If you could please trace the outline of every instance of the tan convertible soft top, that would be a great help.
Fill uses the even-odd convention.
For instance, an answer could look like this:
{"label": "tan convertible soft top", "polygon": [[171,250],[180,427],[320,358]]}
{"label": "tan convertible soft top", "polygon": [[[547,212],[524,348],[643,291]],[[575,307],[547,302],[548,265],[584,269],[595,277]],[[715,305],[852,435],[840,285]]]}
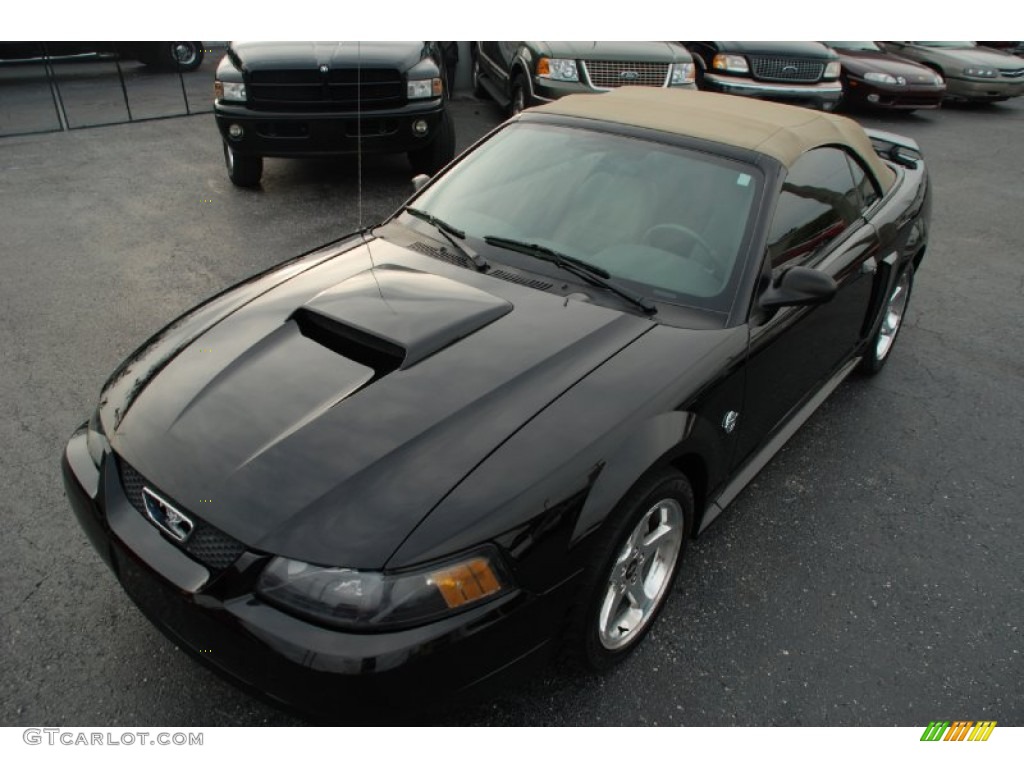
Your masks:
{"label": "tan convertible soft top", "polygon": [[827,113],[750,98],[680,89],[630,86],[618,88],[603,94],[570,95],[531,111],[613,122],[708,140],[756,151],[773,157],[789,168],[805,151],[824,145],[844,145],[852,149],[870,168],[885,191],[894,183],[895,174],[878,156],[863,129],[853,120]]}

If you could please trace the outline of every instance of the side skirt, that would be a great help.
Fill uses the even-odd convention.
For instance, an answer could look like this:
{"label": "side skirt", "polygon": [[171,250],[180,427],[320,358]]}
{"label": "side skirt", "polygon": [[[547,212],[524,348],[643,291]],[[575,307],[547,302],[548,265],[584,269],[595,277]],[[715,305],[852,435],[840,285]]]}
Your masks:
{"label": "side skirt", "polygon": [[704,515],[698,533],[703,532],[722,512],[763,468],[831,394],[848,376],[860,362],[861,357],[855,357],[838,370],[773,436],[763,447],[748,460],[725,487],[718,497],[709,503]]}

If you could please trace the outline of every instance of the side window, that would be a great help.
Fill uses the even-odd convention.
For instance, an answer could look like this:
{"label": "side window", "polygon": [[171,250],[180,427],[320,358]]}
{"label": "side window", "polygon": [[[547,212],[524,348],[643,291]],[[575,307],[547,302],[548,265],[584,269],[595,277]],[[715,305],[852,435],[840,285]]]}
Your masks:
{"label": "side window", "polygon": [[852,156],[848,156],[848,160],[860,198],[862,211],[868,209],[878,201],[881,196],[879,191],[870,175],[865,171],[858,159]]}
{"label": "side window", "polygon": [[861,211],[861,200],[845,151],[834,147],[820,147],[805,154],[793,164],[788,173],[779,198],[768,237],[768,253],[773,267],[805,261],[859,218]]}

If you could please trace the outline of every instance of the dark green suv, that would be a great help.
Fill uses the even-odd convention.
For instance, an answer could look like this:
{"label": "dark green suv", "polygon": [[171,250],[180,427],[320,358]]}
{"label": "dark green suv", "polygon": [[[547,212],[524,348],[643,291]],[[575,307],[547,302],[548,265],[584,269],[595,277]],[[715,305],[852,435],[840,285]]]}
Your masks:
{"label": "dark green suv", "polygon": [[549,102],[567,94],[600,92],[626,85],[695,88],[694,61],[684,46],[670,42],[528,42],[486,41],[472,43],[473,87],[477,97],[490,96],[514,114],[527,107]]}

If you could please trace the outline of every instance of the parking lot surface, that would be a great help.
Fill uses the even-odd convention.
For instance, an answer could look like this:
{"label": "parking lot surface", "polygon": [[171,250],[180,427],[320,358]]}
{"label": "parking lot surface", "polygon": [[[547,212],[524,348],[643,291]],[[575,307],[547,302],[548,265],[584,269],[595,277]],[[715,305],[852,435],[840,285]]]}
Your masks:
{"label": "parking lot surface", "polygon": [[[625,664],[603,677],[553,667],[481,704],[424,714],[422,722],[492,725],[924,725],[935,719],[997,720],[1000,725],[1024,725],[1023,551],[1024,357],[1020,312],[1024,302],[1024,180],[1021,175],[1024,99],[1004,105],[860,119],[868,125],[908,135],[920,142],[933,176],[934,202],[931,244],[916,280],[910,313],[888,368],[875,380],[848,379],[687,554],[677,587],[649,638]],[[0,350],[1,441],[0,493],[0,723],[7,725],[256,725],[304,722],[236,689],[179,651],[135,609],[84,537],[64,497],[58,461],[66,438],[90,414],[104,379],[133,348],[189,307],[252,273],[386,216],[412,191],[405,157],[366,157],[359,181],[356,161],[267,161],[262,190],[239,190],[228,182],[212,115],[181,118],[0,140]],[[461,96],[452,103],[460,151],[503,119],[495,104]]]}

